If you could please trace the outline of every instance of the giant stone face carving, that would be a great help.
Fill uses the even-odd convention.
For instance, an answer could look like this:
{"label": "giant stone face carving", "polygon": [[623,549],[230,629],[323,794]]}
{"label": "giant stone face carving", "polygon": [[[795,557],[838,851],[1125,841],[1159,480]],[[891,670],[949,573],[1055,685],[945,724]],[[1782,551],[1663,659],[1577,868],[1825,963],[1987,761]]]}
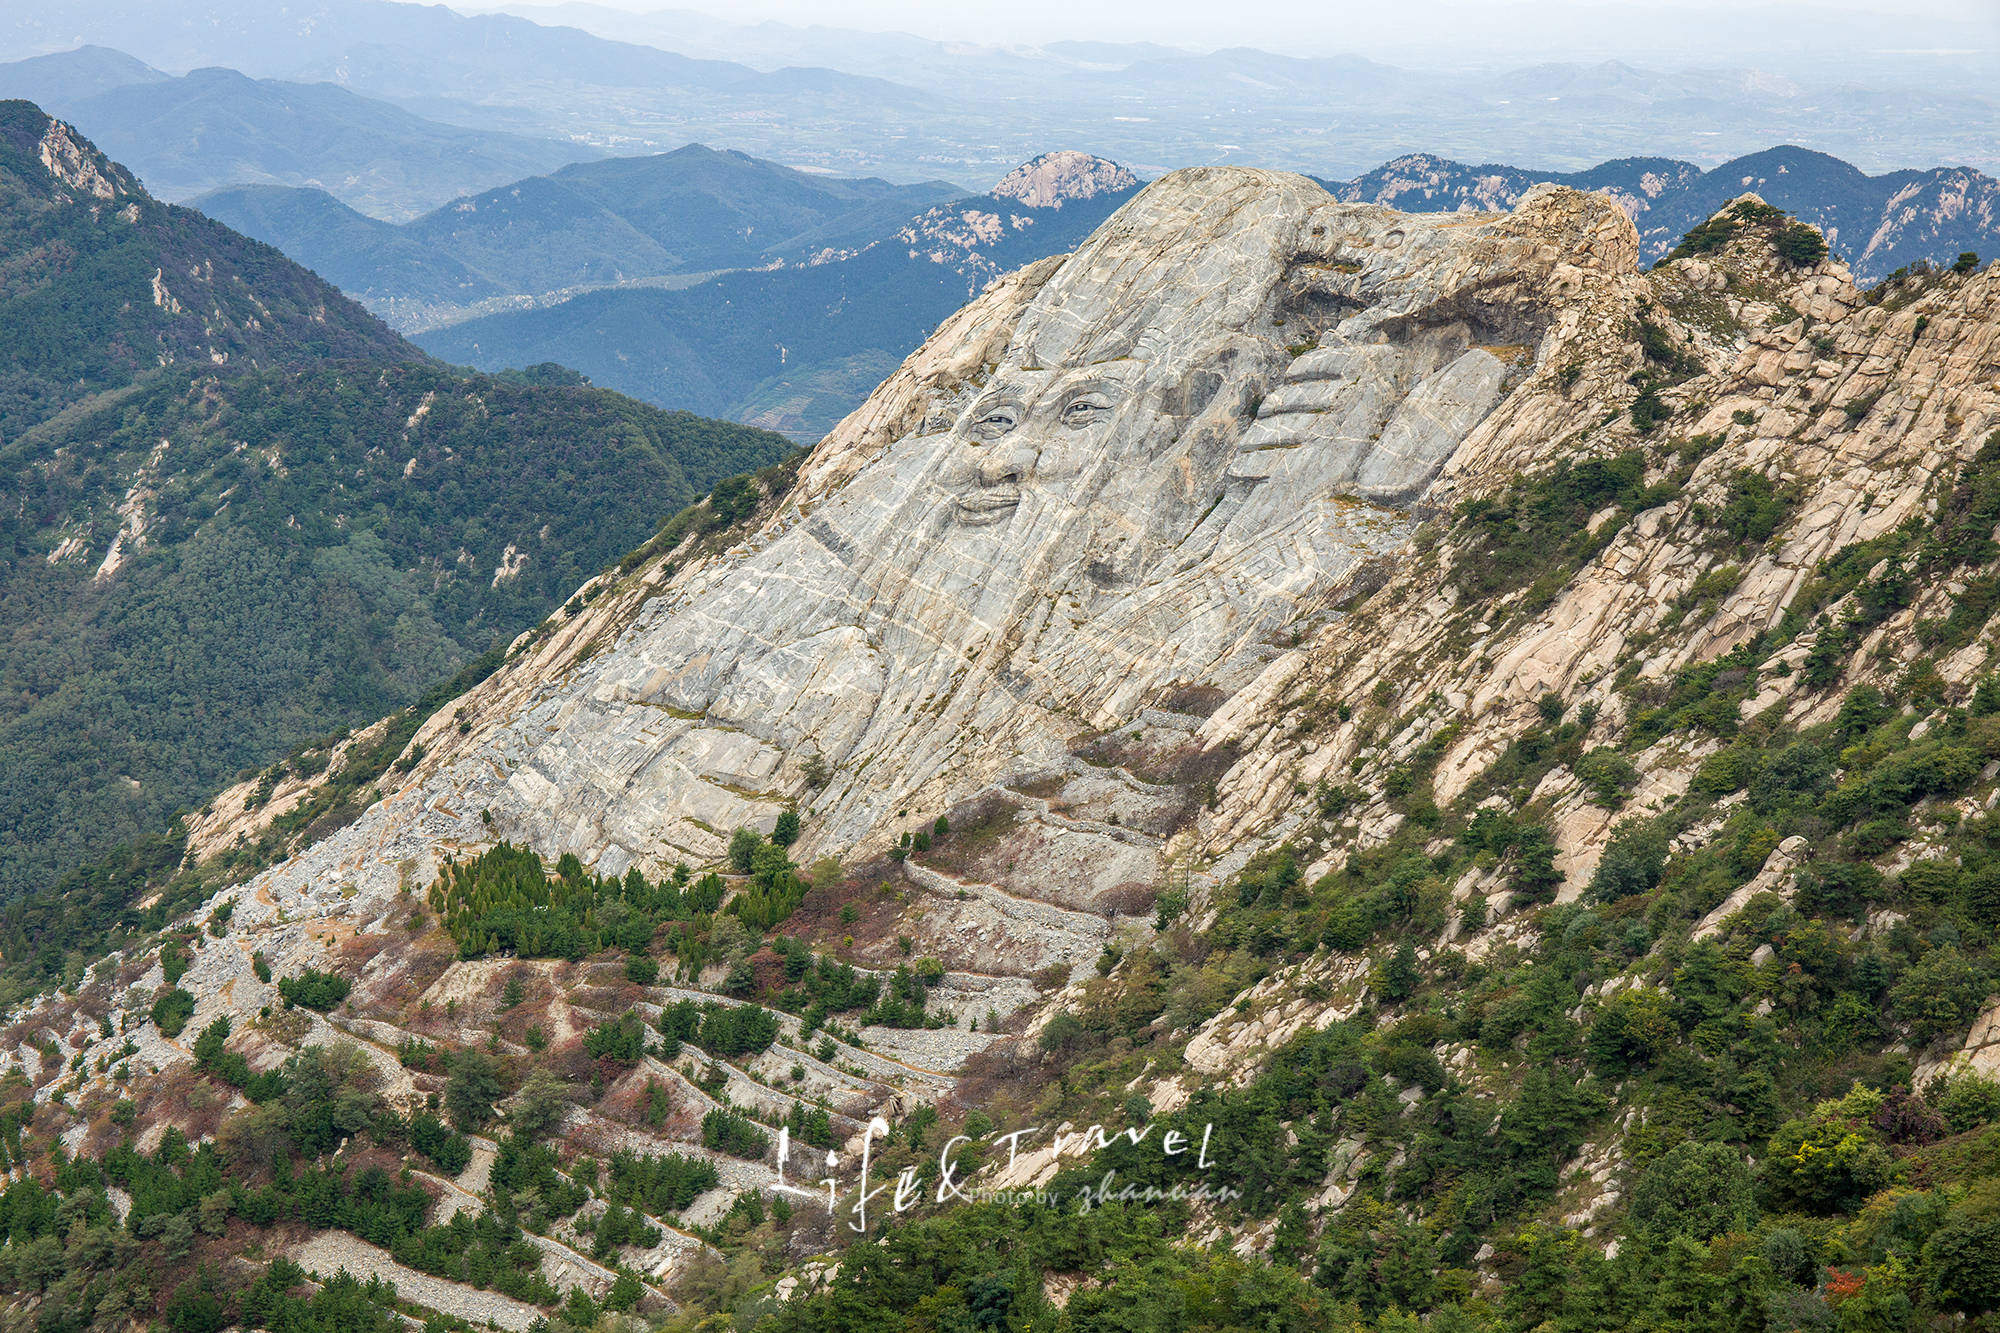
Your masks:
{"label": "giant stone face carving", "polygon": [[[1335,201],[1302,176],[1208,168],[1168,176],[1132,200],[1074,254],[999,284],[949,323],[813,454],[788,504],[747,547],[684,576],[643,608],[613,643],[540,692],[498,732],[430,766],[421,796],[369,815],[377,844],[421,851],[441,837],[527,841],[550,857],[572,850],[604,872],[714,857],[734,825],[769,825],[786,801],[807,801],[807,852],[880,846],[904,809],[934,812],[996,780],[1060,759],[1079,731],[1122,724],[1178,686],[1241,690],[1327,608],[1358,565],[1401,544],[1417,521],[1410,506],[1537,356],[1546,291],[1570,264],[1630,265],[1637,241],[1613,206],[1565,191],[1532,195],[1513,216],[1415,217]],[[833,773],[824,789],[806,790],[800,772],[813,754]]]}

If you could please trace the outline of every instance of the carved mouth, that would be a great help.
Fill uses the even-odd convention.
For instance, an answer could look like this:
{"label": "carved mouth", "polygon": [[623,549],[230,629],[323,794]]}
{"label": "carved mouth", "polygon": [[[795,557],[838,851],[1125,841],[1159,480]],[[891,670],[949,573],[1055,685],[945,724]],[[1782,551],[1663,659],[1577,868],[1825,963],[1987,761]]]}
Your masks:
{"label": "carved mouth", "polygon": [[971,525],[993,523],[1011,514],[1022,500],[1019,488],[1006,486],[959,496],[956,502],[956,513],[960,522]]}

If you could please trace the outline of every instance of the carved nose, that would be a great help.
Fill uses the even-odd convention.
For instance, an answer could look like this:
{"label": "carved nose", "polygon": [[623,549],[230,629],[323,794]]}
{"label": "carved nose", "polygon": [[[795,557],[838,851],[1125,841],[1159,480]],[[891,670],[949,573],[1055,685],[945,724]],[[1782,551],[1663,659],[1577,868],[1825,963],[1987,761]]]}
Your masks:
{"label": "carved nose", "polygon": [[978,464],[978,475],[981,482],[989,486],[1021,481],[1032,465],[1033,454],[1025,449],[1000,447],[985,453]]}

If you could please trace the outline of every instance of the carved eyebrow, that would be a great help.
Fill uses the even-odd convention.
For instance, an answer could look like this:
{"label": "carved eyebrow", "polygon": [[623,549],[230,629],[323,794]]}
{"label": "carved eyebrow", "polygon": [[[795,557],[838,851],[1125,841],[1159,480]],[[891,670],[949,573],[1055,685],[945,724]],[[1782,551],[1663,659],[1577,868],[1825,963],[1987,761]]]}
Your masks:
{"label": "carved eyebrow", "polygon": [[976,401],[968,413],[969,419],[976,421],[1000,409],[1009,409],[1018,413],[1024,410],[1019,399],[1015,394],[1003,392],[993,394]]}

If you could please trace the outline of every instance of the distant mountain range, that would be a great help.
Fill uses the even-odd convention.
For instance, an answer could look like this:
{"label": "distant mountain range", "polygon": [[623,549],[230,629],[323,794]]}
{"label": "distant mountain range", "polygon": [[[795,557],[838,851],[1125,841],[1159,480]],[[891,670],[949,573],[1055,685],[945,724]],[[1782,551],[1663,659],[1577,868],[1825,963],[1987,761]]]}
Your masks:
{"label": "distant mountain range", "polygon": [[1303,56],[1242,48],[1198,54],[1142,43],[1062,43],[1022,50],[834,30],[751,30],[581,6],[543,15],[555,23],[382,0],[300,0],[276,14],[264,0],[67,0],[59,6],[16,5],[0,22],[0,57],[45,54],[86,43],[115,47],[171,73],[222,65],[258,79],[334,83],[436,121],[635,154],[701,142],[838,174],[915,181],[941,177],[974,187],[1054,143],[1074,144],[1149,174],[1192,163],[1234,162],[1346,176],[1419,145],[1461,161],[1535,161],[1548,170],[1576,171],[1606,159],[1645,152],[1712,165],[1777,142],[1803,143],[1873,170],[1942,162],[2000,171],[2000,112],[1986,93],[1990,60],[1896,56],[1842,66],[1804,65],[1785,78],[1750,68],[1695,68],[1661,55],[1659,68],[1607,60],[1506,69],[1407,69],[1349,54]]}
{"label": "distant mountain range", "polygon": [[1834,157],[1789,145],[1738,158],[1706,172],[1691,163],[1658,158],[1622,159],[1578,173],[1541,173],[1503,165],[1468,165],[1422,154],[1399,158],[1348,182],[1322,181],[1338,198],[1379,203],[1410,212],[1509,209],[1525,190],[1544,180],[1608,193],[1619,200],[1640,230],[1643,257],[1649,262],[1662,258],[1688,231],[1741,193],[1752,192],[1820,228],[1861,282],[1876,282],[1895,269],[1922,260],[1950,263],[1961,252],[2000,253],[2000,180],[1965,167],[1897,171],[1873,177]]}
{"label": "distant mountain range", "polygon": [[155,200],[95,146],[27,101],[0,101],[0,495],[0,794],[0,899],[51,883],[64,871],[164,827],[174,810],[199,805],[245,767],[261,767],[313,737],[380,719],[536,621],[722,477],[772,464],[791,450],[777,435],[651,407],[553,370],[496,378],[437,364],[313,273],[200,213]]}
{"label": "distant mountain range", "polygon": [[811,175],[739,154],[692,145],[668,154],[583,163],[467,197],[398,227],[366,217],[319,190],[261,186],[236,187],[201,196],[195,206],[237,229],[278,246],[407,330],[432,326],[502,299],[849,254],[884,237],[921,209],[964,192],[944,182],[910,186]]}
{"label": "distant mountain range", "polygon": [[260,183],[317,187],[363,214],[406,219],[461,195],[598,155],[588,146],[439,123],[332,84],[253,79],[228,68],[202,68],[176,79],[114,49],[87,48],[0,65],[0,97],[28,98],[72,123],[142,178],[150,194],[176,202],[221,186]]}
{"label": "distant mountain range", "polygon": [[996,274],[1073,247],[1140,187],[1136,176],[1115,164],[1077,152],[1059,152],[1026,163],[984,195],[938,204],[861,244],[854,253],[816,254],[802,264],[730,273],[681,290],[626,285],[535,308],[486,316],[417,335],[420,346],[447,360],[493,369],[552,361],[579,368],[602,384],[653,402],[741,420],[806,439],[816,438],[854,407],[916,345]]}
{"label": "distant mountain range", "polygon": [[[809,439],[829,428],[938,323],[994,274],[1069,247],[1130,193],[1137,177],[1110,162],[1081,153],[1050,154],[1021,168],[989,194],[919,205],[952,193],[946,184],[905,187],[808,175],[738,154],[694,146],[668,154],[571,165],[548,177],[518,181],[397,227],[361,216],[318,191],[257,186],[216,192],[199,205],[326,275],[444,358],[491,369],[556,360],[646,401],[747,421]],[[2000,182],[1964,167],[1870,177],[1828,155],[1781,146],[1709,169],[1667,158],[1626,158],[1574,173],[1545,173],[1504,165],[1468,165],[1429,155],[1405,156],[1349,181],[1322,181],[1336,197],[1417,212],[1506,209],[1540,180],[1611,193],[1637,221],[1647,261],[1660,259],[1688,229],[1748,189],[1820,226],[1865,282],[1920,259],[1949,263],[1964,251],[2000,253]]]}

